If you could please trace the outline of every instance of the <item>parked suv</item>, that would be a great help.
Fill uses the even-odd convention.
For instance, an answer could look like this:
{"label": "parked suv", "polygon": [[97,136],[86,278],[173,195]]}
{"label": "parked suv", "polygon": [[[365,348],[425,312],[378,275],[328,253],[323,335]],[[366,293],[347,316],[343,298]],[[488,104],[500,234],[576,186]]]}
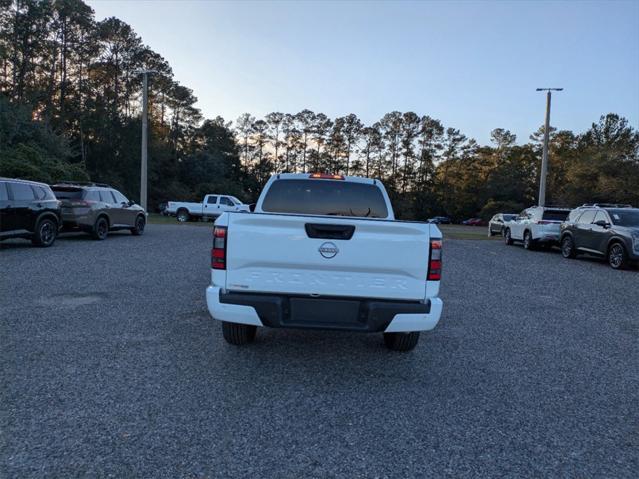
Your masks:
{"label": "parked suv", "polygon": [[566,258],[574,258],[581,253],[587,253],[606,258],[610,266],[615,269],[622,269],[627,267],[630,263],[639,261],[639,208],[633,208],[629,205],[603,204],[592,204],[579,207],[571,212],[567,221],[561,224],[561,245],[562,255]]}
{"label": "parked suv", "polygon": [[566,220],[570,212],[569,208],[548,207],[540,206],[533,206],[521,212],[516,219],[506,224],[504,228],[504,240],[507,245],[511,245],[514,241],[518,241],[522,242],[525,249],[531,250],[541,245],[549,247],[559,244],[560,236],[560,226],[562,222]]}
{"label": "parked suv", "polygon": [[61,225],[61,211],[60,204],[48,185],[30,181],[14,179],[0,178],[0,240],[12,238],[22,238],[31,239],[32,243],[38,246],[47,247],[53,245]]}
{"label": "parked suv", "polygon": [[146,222],[146,213],[142,207],[129,200],[121,193],[108,185],[99,183],[77,183],[66,182],[53,185],[52,189],[56,196],[61,201],[63,226],[65,230],[70,231],[78,230],[88,232],[97,240],[104,240],[107,236],[109,231],[128,229],[135,235],[143,234]]}

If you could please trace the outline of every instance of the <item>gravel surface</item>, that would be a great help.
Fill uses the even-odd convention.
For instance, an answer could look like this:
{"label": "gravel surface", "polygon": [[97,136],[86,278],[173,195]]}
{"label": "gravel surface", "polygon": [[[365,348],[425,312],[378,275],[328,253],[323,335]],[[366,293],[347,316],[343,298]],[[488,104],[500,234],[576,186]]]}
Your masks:
{"label": "gravel surface", "polygon": [[151,224],[142,238],[119,232],[100,243],[81,235],[60,238],[51,249],[32,248],[28,242],[5,242],[0,250],[0,477],[170,477],[361,478],[384,477],[637,477],[639,456],[639,271],[613,271],[605,264],[592,260],[565,260],[556,252],[531,252],[496,241],[444,241],[443,317],[435,331],[423,335],[415,351],[402,354],[385,350],[381,335],[260,329],[255,344],[238,349],[223,342],[220,324],[209,318],[203,293],[209,279],[210,228]]}

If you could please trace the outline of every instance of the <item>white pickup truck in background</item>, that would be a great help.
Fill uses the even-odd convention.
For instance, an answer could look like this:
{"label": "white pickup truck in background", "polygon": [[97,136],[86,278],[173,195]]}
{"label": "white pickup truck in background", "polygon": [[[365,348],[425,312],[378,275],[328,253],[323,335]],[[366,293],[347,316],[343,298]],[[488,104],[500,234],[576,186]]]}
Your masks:
{"label": "white pickup truck in background", "polygon": [[236,197],[228,195],[209,194],[204,197],[203,203],[181,202],[169,201],[165,207],[164,214],[175,216],[179,222],[184,222],[195,219],[212,219],[216,218],[225,212],[249,212],[249,206],[244,204]]}
{"label": "white pickup truck in background", "polygon": [[393,350],[407,351],[414,348],[419,338],[419,332],[434,329],[440,318],[443,303],[438,297],[442,263],[442,234],[435,224],[396,221],[387,193],[380,181],[364,178],[317,174],[280,174],[271,178],[263,190],[253,214],[224,213],[215,222],[211,257],[212,281],[206,292],[208,309],[214,319],[221,320],[224,338],[232,344],[244,344],[254,340],[257,327],[325,329],[383,333],[386,345]]}

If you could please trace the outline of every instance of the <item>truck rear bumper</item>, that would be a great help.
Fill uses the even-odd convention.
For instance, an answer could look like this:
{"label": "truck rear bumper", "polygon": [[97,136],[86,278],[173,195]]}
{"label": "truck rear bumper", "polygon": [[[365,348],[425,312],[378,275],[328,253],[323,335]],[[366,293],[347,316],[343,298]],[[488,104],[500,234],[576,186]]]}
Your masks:
{"label": "truck rear bumper", "polygon": [[305,296],[222,292],[218,286],[208,286],[207,291],[207,302],[209,311],[214,319],[244,324],[282,328],[325,329],[370,332],[400,332],[432,330],[438,322],[442,312],[442,301],[438,298],[433,298],[425,303],[402,301],[384,301],[372,299],[327,297],[317,298]]}

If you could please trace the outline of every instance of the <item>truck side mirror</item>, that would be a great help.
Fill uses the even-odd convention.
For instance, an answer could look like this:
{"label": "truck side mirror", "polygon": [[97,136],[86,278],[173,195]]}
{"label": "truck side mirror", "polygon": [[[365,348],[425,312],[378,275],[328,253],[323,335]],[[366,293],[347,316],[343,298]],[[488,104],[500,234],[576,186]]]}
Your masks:
{"label": "truck side mirror", "polygon": [[609,228],[610,226],[610,225],[607,221],[603,220],[599,220],[595,222],[592,224],[605,228]]}

